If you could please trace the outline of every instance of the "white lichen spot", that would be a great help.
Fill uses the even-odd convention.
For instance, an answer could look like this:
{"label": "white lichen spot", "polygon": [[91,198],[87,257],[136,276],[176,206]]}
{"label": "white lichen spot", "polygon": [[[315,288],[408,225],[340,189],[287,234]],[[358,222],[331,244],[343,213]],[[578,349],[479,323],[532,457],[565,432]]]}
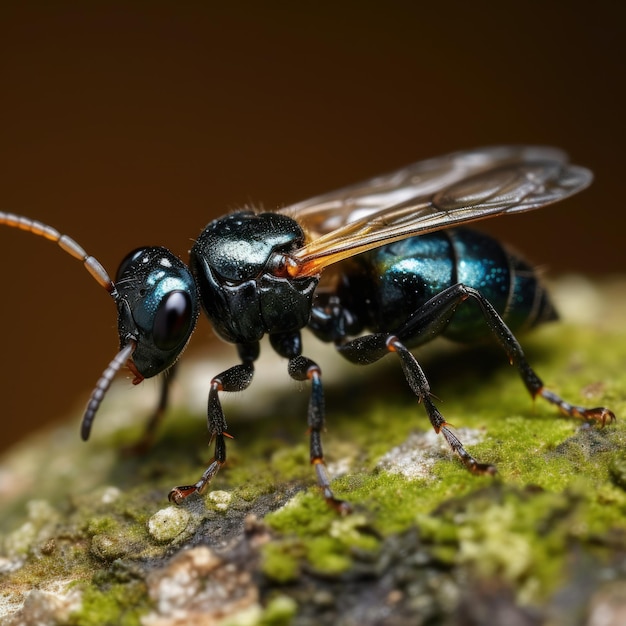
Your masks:
{"label": "white lichen spot", "polygon": [[230,504],[233,495],[229,492],[221,490],[215,490],[210,492],[207,497],[208,499],[213,505],[217,510],[223,511],[227,510]]}
{"label": "white lichen spot", "polygon": [[45,500],[31,500],[26,505],[28,518],[26,522],[7,535],[4,540],[4,548],[9,556],[14,556],[28,553],[34,544],[43,542],[50,538],[54,531],[59,518],[59,514],[50,503]]}
{"label": "white lichen spot", "polygon": [[36,500],[32,500],[27,503],[27,508],[28,516],[35,524],[40,525],[52,521],[56,521],[58,518],[58,514],[54,507],[46,500],[38,499]]}
{"label": "white lichen spot", "polygon": [[142,626],[161,626],[165,624],[216,624],[224,622],[238,624],[237,617],[247,618],[251,615],[259,615],[258,609],[259,605],[258,589],[250,573],[224,560],[206,546],[201,546],[179,552],[161,568],[151,571],[147,578],[148,593],[153,602],[153,611],[142,617]]}
{"label": "white lichen spot", "polygon": [[[445,458],[450,458],[453,454],[444,437],[432,431],[411,433],[405,442],[393,448],[379,460],[377,467],[390,473],[399,474],[411,480],[428,479],[433,477],[432,470],[436,462]],[[481,442],[484,437],[484,432],[475,429],[462,428],[454,430],[465,446],[470,446]]]}
{"label": "white lichen spot", "polygon": [[189,523],[190,515],[184,508],[170,506],[156,512],[148,521],[148,530],[150,534],[156,541],[163,542],[171,541],[183,532]]}
{"label": "white lichen spot", "polygon": [[72,579],[62,579],[48,583],[41,583],[41,588],[27,590],[18,587],[15,592],[10,594],[7,598],[8,602],[0,601],[0,618],[11,615],[11,619],[5,623],[20,625],[24,624],[55,624],[68,623],[71,614],[80,609],[82,598],[82,589],[75,585],[76,581]]}
{"label": "white lichen spot", "polygon": [[91,540],[90,550],[93,555],[100,559],[108,561],[123,557],[128,554],[130,547],[129,543],[125,537],[121,534],[111,534],[101,533],[93,536]]}
{"label": "white lichen spot", "polygon": [[[16,557],[18,556],[14,556],[10,558],[8,557],[0,557],[0,574],[7,574],[19,570],[25,562],[25,556]],[[1,617],[1,611],[0,614]]]}
{"label": "white lichen spot", "polygon": [[27,521],[7,535],[4,541],[4,549],[12,556],[26,554],[32,545],[36,540],[37,530],[33,522]]}
{"label": "white lichen spot", "polygon": [[118,499],[121,494],[121,492],[119,488],[112,486],[106,486],[102,493],[101,500],[102,504],[110,504],[114,502]]}
{"label": "white lichen spot", "polygon": [[338,460],[331,462],[327,462],[327,468],[329,475],[332,479],[347,475],[349,473],[351,466],[351,458],[345,457]]}

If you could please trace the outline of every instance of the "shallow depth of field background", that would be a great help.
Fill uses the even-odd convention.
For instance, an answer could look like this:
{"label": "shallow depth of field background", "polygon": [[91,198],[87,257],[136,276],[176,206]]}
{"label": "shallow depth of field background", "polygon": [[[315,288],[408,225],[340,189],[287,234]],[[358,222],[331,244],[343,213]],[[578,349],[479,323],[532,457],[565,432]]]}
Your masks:
{"label": "shallow depth of field background", "polygon": [[[49,223],[74,237],[113,274],[125,254],[139,245],[165,245],[185,258],[193,239],[210,219],[249,202],[274,208],[432,156],[455,150],[497,143],[557,144],[597,174],[592,188],[574,199],[532,214],[490,221],[483,227],[509,241],[552,274],[579,272],[596,276],[624,271],[624,102],[623,98],[625,38],[619,3],[603,0],[592,3],[435,3],[439,9],[420,2],[264,3],[235,3],[217,10],[208,3],[2,3],[0,10],[0,210],[22,213]],[[2,357],[2,448],[42,423],[58,419],[82,402],[117,348],[114,304],[78,263],[46,241],[0,226]],[[204,321],[195,334],[191,351],[211,350],[210,328]]]}

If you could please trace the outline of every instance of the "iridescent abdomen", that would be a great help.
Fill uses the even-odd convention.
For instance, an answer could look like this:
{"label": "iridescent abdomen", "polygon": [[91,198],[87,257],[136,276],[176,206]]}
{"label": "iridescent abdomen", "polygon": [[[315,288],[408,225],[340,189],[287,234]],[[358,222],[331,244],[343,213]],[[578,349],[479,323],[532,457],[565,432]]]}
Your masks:
{"label": "iridescent abdomen", "polygon": [[[394,332],[403,327],[412,314],[429,300],[448,287],[460,283],[478,290],[489,300],[514,333],[546,320],[555,318],[555,313],[547,295],[532,267],[493,238],[479,232],[463,228],[445,230],[399,241],[355,257],[345,269],[343,286],[340,293],[342,301],[350,300],[350,308],[362,316],[365,326],[375,332]],[[464,342],[478,341],[491,334],[476,303],[471,300],[460,304],[442,332],[448,338]]]}

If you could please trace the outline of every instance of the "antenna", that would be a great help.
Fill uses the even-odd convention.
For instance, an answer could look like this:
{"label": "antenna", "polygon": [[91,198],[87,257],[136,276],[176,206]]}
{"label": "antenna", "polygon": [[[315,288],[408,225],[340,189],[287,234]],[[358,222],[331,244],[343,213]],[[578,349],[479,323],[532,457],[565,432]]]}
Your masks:
{"label": "antenna", "polygon": [[118,296],[115,286],[105,269],[95,257],[88,255],[84,249],[73,239],[60,233],[52,227],[41,222],[19,215],[0,211],[0,224],[20,229],[45,238],[58,244],[62,249],[73,257],[82,262],[87,270],[94,279],[116,300]]}
{"label": "antenna", "polygon": [[[113,298],[117,303],[120,299],[115,285],[102,265],[95,257],[88,255],[84,249],[73,239],[50,226],[27,217],[0,211],[0,224],[20,229],[45,238],[58,244],[63,250],[76,259],[82,262],[89,273]],[[95,415],[115,375],[132,355],[137,345],[136,340],[130,337],[110,363],[98,380],[85,410],[81,426],[81,435],[84,440],[88,438]]]}
{"label": "antenna", "polygon": [[91,427],[97,411],[112,381],[119,369],[125,365],[126,361],[130,358],[136,347],[136,343],[133,339],[129,339],[128,343],[123,347],[109,364],[97,382],[95,387],[92,392],[81,423],[81,437],[85,441],[89,438]]}

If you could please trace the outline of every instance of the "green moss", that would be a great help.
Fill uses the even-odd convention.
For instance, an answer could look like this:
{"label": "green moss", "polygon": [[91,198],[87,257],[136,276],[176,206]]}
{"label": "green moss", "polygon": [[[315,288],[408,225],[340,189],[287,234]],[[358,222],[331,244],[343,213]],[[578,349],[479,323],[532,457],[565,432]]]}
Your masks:
{"label": "green moss", "polygon": [[[410,428],[429,428],[420,418],[421,406],[392,399],[383,406],[374,400],[367,420],[338,421],[330,431],[327,440],[350,438],[357,448],[356,458],[365,459],[365,471],[356,470],[332,483],[337,496],[347,498],[368,520],[341,541],[331,535],[334,516],[325,510],[315,489],[294,499],[289,506],[267,516],[265,521],[279,536],[272,548],[272,559],[278,560],[281,536],[290,538],[283,544],[293,573],[295,552],[314,570],[330,576],[351,569],[355,549],[374,536],[390,537],[416,524],[433,557],[454,566],[472,569],[478,577],[501,579],[517,589],[518,599],[527,602],[540,601],[562,584],[572,538],[596,551],[601,537],[626,531],[626,493],[621,489],[623,452],[626,441],[626,429],[622,420],[603,428],[593,425],[587,428],[575,419],[561,419],[547,403],[530,401],[514,370],[505,368],[493,372],[467,395],[454,390],[467,384],[465,380],[443,381],[435,389],[443,399],[439,404],[449,421],[460,426],[486,430],[486,437],[469,450],[480,460],[498,466],[497,478],[471,476],[454,456],[443,454],[433,467],[430,478],[414,481],[386,471],[371,471],[377,460],[373,450],[388,450],[407,436]],[[571,336],[568,328],[547,331],[533,341],[554,358],[537,367],[553,388],[575,403],[589,404],[589,393],[599,405],[609,387],[602,387],[602,399],[592,375],[603,376],[603,363],[617,361],[615,345],[626,358],[624,343],[605,336],[602,341],[576,336],[585,349],[598,353],[590,378],[588,368],[567,361],[572,345],[562,346],[562,335]],[[619,414],[626,414],[624,398],[615,396],[611,407]],[[452,508],[454,516],[440,507],[445,503],[467,503],[468,509]],[[368,548],[375,552],[378,547],[374,541]],[[591,388],[582,381],[595,383]]]}
{"label": "green moss", "polygon": [[111,561],[129,555],[130,548],[127,541],[122,537],[116,534],[96,534],[92,539],[91,546],[91,553],[96,557],[104,561]]}
{"label": "green moss", "polygon": [[340,574],[349,570],[352,564],[352,559],[349,552],[343,544],[326,536],[318,536],[306,542],[306,558],[313,570],[319,574],[332,576]]}
{"label": "green moss", "polygon": [[86,526],[85,530],[88,536],[93,536],[97,534],[108,533],[114,534],[119,532],[119,528],[120,526],[119,521],[112,517],[108,516],[102,516],[98,517],[94,517],[86,520]]}
{"label": "green moss", "polygon": [[[242,534],[243,518],[252,513],[265,522],[260,567],[269,593],[290,594],[302,581],[301,573],[323,576],[326,582],[356,576],[365,565],[370,576],[419,556],[419,567],[435,576],[449,571],[451,581],[500,581],[519,602],[539,604],[574,577],[568,566],[577,553],[606,565],[626,552],[626,371],[626,343],[622,332],[561,325],[543,328],[523,342],[528,356],[549,387],[576,404],[611,406],[619,420],[602,428],[561,417],[547,402],[530,400],[514,368],[508,368],[500,351],[488,349],[462,350],[438,357],[442,345],[417,352],[447,421],[481,436],[467,449],[479,460],[497,465],[497,477],[473,477],[446,448],[434,446],[422,478],[411,479],[378,462],[410,437],[432,432],[425,413],[407,388],[399,366],[391,356],[374,368],[348,368],[344,379],[325,378],[327,423],[324,445],[335,494],[354,505],[353,515],[340,518],[320,496],[308,458],[305,393],[293,398],[288,387],[253,421],[236,409],[227,411],[234,441],[228,441],[228,461],[204,498],[192,498],[177,510],[185,513],[162,534],[150,534],[150,521],[169,507],[165,496],[173,485],[196,481],[212,454],[206,443],[201,420],[180,410],[168,417],[154,447],[142,457],[117,454],[119,444],[132,442],[140,427],[116,428],[86,445],[77,439],[73,427],[67,439],[44,438],[34,453],[27,480],[12,479],[17,484],[32,484],[47,498],[44,506],[25,490],[7,507],[12,514],[2,517],[4,558],[14,567],[0,582],[2,592],[29,589],[63,577],[88,584],[83,609],[74,616],[74,624],[136,623],[148,606],[142,582],[147,570],[167,561],[190,538],[216,545],[254,540]],[[294,601],[285,596],[257,611],[258,623],[285,624],[295,613]],[[113,572],[120,563],[138,572],[123,582]],[[420,538],[416,545],[401,543],[410,533]],[[253,387],[246,394],[256,413]],[[41,465],[42,448],[50,462]]]}
{"label": "green moss", "polygon": [[300,564],[303,554],[303,546],[299,542],[284,540],[277,544],[270,543],[263,547],[261,565],[263,573],[269,578],[278,583],[283,584],[291,582],[296,580],[300,572]]}
{"label": "green moss", "polygon": [[[447,554],[453,564],[467,566],[479,577],[504,581],[517,590],[518,600],[525,603],[535,603],[548,597],[561,585],[565,575],[573,537],[590,550],[599,550],[597,533],[593,530],[594,512],[587,495],[588,485],[583,488],[573,489],[559,494],[532,489],[521,491],[502,486],[496,486],[450,503],[442,510],[418,517],[418,525],[423,541],[437,547],[448,544]],[[609,553],[608,543],[604,548],[606,557]],[[626,531],[626,526],[622,521],[620,525]]]}
{"label": "green moss", "polygon": [[283,595],[279,595],[274,597],[270,600],[259,621],[259,626],[289,626],[297,612],[297,603],[290,597]]}
{"label": "green moss", "polygon": [[147,600],[145,585],[139,581],[133,581],[127,584],[114,584],[101,588],[93,586],[85,589],[81,609],[70,616],[69,624],[73,626],[139,626],[141,617],[149,610],[150,606]]}
{"label": "green moss", "polygon": [[279,446],[271,456],[270,463],[273,472],[279,476],[297,476],[302,474],[302,468],[307,466],[309,459],[309,454],[306,443],[306,439],[304,436],[301,443],[293,446]]}
{"label": "green moss", "polygon": [[258,476],[256,480],[242,483],[234,490],[239,498],[246,502],[252,503],[258,498],[263,495],[274,492],[276,488],[276,480],[269,477]]}
{"label": "green moss", "polygon": [[626,452],[625,454],[621,454],[612,459],[609,468],[611,478],[616,485],[625,490],[626,490]]}

